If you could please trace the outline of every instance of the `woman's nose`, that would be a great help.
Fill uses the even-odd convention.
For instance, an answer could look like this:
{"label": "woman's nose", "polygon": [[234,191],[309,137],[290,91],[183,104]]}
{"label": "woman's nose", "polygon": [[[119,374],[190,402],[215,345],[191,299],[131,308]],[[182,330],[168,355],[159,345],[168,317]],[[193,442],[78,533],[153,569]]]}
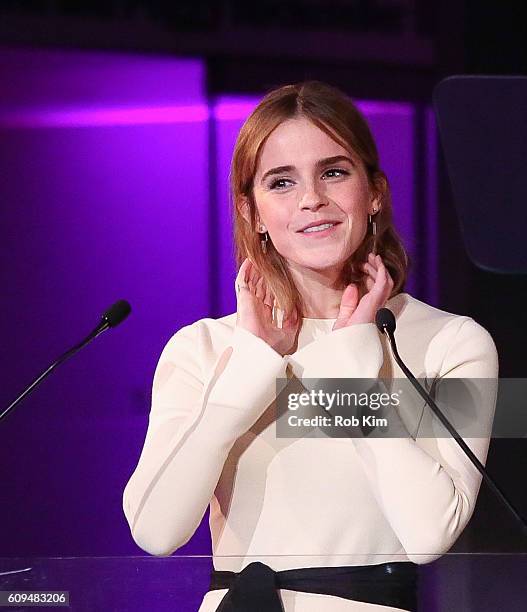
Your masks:
{"label": "woman's nose", "polygon": [[316,210],[322,206],[327,205],[327,199],[324,194],[322,190],[318,188],[314,185],[309,185],[306,189],[299,202],[299,209],[312,209]]}

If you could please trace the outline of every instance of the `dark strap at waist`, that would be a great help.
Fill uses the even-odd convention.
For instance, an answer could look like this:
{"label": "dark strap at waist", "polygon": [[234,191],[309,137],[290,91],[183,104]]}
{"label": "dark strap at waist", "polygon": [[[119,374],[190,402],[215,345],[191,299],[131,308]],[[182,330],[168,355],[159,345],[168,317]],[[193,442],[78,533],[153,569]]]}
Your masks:
{"label": "dark strap at waist", "polygon": [[330,595],[352,600],[398,608],[412,612],[417,612],[417,566],[410,561],[384,563],[377,565],[325,567],[317,567],[286,570],[276,572],[264,563],[256,562],[251,563],[238,573],[227,571],[212,570],[209,590],[229,589],[221,601],[216,612],[284,612],[277,589],[281,589]]}

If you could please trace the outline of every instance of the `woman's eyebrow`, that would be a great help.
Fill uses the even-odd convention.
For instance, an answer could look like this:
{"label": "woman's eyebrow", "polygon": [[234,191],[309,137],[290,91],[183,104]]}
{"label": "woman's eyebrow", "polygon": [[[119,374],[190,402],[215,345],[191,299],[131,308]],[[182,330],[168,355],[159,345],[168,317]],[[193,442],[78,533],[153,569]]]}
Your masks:
{"label": "woman's eyebrow", "polygon": [[335,164],[341,162],[345,161],[349,162],[353,167],[355,164],[351,158],[347,156],[343,155],[338,155],[336,156],[330,157],[319,160],[316,165],[318,167]]}
{"label": "woman's eyebrow", "polygon": [[284,165],[286,166],[281,166],[273,168],[267,171],[262,177],[260,182],[263,183],[266,178],[270,176],[287,172],[291,172],[291,171],[295,170],[295,166],[289,165]]}
{"label": "woman's eyebrow", "polygon": [[[343,155],[334,156],[318,160],[315,165],[318,168],[337,163],[345,161],[349,163],[353,166],[355,165],[353,161],[350,157]],[[291,165],[285,165],[273,168],[264,173],[262,177],[260,182],[262,183],[270,176],[287,172],[291,172],[295,170],[295,166]]]}

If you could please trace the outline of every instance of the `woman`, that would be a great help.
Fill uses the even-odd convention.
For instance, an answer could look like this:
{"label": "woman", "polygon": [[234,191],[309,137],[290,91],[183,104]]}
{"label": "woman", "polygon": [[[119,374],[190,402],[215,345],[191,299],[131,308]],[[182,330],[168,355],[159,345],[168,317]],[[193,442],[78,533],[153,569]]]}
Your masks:
{"label": "woman", "polygon": [[[165,346],[155,373],[149,427],[140,460],[124,491],[123,508],[136,543],[152,555],[170,555],[191,538],[209,504],[215,571],[199,612],[218,610],[355,611],[416,610],[415,577],[417,565],[432,562],[451,548],[472,515],[482,477],[450,436],[418,437],[435,429],[430,410],[416,399],[408,399],[391,419],[398,436],[330,437],[280,437],[275,434],[277,379],[366,378],[404,378],[374,322],[377,309],[387,306],[396,314],[398,350],[414,374],[438,384],[437,399],[441,398],[441,383],[448,378],[497,378],[497,355],[491,336],[471,318],[440,311],[403,292],[408,260],[392,224],[390,194],[370,130],[353,103],[338,90],[314,81],[270,91],[247,120],[239,133],[230,170],[238,269],[236,282],[237,312],[217,319],[202,319],[179,330]],[[491,431],[496,393],[477,397],[477,418],[481,431]],[[481,462],[486,462],[489,435],[465,439]]]}

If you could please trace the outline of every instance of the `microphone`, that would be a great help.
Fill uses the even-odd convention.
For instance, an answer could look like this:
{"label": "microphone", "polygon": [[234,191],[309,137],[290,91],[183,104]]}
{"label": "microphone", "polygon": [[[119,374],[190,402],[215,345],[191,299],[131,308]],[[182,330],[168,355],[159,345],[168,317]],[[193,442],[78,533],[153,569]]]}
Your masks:
{"label": "microphone", "polygon": [[119,300],[108,309],[102,316],[101,322],[96,329],[101,328],[97,335],[110,327],[115,327],[127,318],[131,311],[131,305],[125,300]]}
{"label": "microphone", "polygon": [[396,323],[395,318],[391,310],[387,308],[382,308],[377,311],[376,316],[376,325],[381,333],[386,332],[390,334],[393,334],[396,328]]}
{"label": "microphone", "polygon": [[57,367],[71,357],[95,338],[108,329],[115,327],[127,318],[131,311],[131,305],[125,300],[119,300],[103,313],[100,323],[97,326],[86,338],[62,355],[54,362],[36,379],[4,410],[0,414],[0,421],[30,393]]}
{"label": "microphone", "polygon": [[382,308],[377,311],[375,321],[379,331],[387,335],[394,358],[397,363],[409,380],[412,385],[430,407],[434,413],[456,441],[482,476],[485,481],[493,491],[520,523],[522,527],[524,534],[527,535],[527,521],[521,516],[519,512],[507,498],[503,492],[489,474],[483,465],[474,454],[454,427],[443,414],[432,398],[424,388],[418,381],[402,360],[398,352],[394,334],[396,327],[396,322],[393,312],[387,308]]}

